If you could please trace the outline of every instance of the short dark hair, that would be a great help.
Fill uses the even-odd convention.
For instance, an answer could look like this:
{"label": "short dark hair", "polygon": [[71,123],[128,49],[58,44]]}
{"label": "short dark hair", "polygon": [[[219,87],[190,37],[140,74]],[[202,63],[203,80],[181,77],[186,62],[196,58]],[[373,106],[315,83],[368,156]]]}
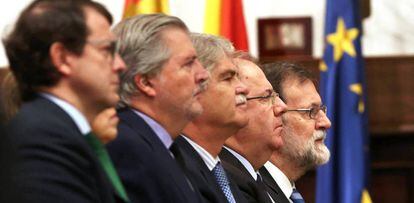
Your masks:
{"label": "short dark hair", "polygon": [[284,95],[283,88],[282,90],[282,85],[287,79],[294,78],[298,79],[300,83],[308,80],[312,81],[315,85],[316,79],[309,70],[298,64],[286,62],[275,62],[262,65],[262,68],[266,76],[266,77],[273,87],[275,91],[279,93],[280,97],[283,101],[286,101]]}
{"label": "short dark hair", "polygon": [[69,51],[78,55],[82,54],[83,50],[89,31],[86,22],[84,8],[92,8],[105,17],[112,24],[112,16],[101,4],[88,0],[35,0],[21,13],[12,31],[3,41],[8,59],[10,64],[10,68],[15,76],[18,83],[21,94],[23,100],[26,101],[32,98],[38,87],[49,87],[55,85],[61,77],[61,75],[54,66],[50,58],[49,51],[52,44],[59,41]]}

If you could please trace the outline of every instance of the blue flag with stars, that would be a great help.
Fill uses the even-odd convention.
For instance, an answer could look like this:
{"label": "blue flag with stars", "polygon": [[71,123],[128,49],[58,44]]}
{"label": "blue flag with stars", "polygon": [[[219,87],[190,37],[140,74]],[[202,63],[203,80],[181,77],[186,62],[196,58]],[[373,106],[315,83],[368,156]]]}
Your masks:
{"label": "blue flag with stars", "polygon": [[317,169],[317,178],[316,203],[370,203],[371,200],[367,191],[367,176],[369,168],[367,167],[368,153],[368,127],[366,103],[365,96],[366,96],[364,76],[365,77],[363,60],[361,50],[361,20],[359,14],[359,0],[327,0],[327,5],[324,40],[325,44],[323,59],[320,65],[321,76],[320,87],[322,98],[328,108],[328,116],[332,122],[332,126],[328,131],[326,143],[331,153],[330,161]]}

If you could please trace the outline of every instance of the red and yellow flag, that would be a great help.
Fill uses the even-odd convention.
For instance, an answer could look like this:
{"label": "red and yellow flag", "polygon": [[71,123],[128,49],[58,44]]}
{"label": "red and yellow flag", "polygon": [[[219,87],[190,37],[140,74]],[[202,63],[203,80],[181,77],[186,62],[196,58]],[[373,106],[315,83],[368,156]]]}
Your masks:
{"label": "red and yellow flag", "polygon": [[134,16],[138,14],[160,13],[162,13],[168,14],[169,11],[168,0],[125,0],[123,19]]}
{"label": "red and yellow flag", "polygon": [[223,36],[231,41],[234,45],[237,50],[241,50],[248,51],[248,41],[246,28],[243,11],[243,7],[242,0],[206,0],[206,6],[204,30],[205,34],[206,33]]}

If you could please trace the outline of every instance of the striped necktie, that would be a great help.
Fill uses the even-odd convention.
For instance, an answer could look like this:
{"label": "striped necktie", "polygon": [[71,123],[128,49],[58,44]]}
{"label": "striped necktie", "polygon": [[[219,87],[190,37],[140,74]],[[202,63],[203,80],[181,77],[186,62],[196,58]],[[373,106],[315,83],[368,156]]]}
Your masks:
{"label": "striped necktie", "polygon": [[212,171],[218,184],[220,187],[223,193],[227,199],[229,203],[236,203],[230,187],[228,179],[224,170],[220,162],[218,162]]}
{"label": "striped necktie", "polygon": [[303,198],[300,193],[295,189],[297,188],[293,188],[292,194],[291,194],[290,198],[293,202],[294,203],[305,203],[304,199]]}
{"label": "striped necktie", "polygon": [[107,152],[102,143],[96,137],[92,132],[89,132],[85,137],[88,143],[96,154],[100,163],[111,183],[118,194],[124,201],[129,202],[129,199],[123,186],[117,173]]}

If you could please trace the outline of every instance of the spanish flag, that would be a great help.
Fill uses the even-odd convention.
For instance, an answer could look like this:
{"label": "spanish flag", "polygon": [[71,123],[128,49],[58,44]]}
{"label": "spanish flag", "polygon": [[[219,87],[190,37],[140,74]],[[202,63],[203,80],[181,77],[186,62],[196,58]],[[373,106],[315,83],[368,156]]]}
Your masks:
{"label": "spanish flag", "polygon": [[243,7],[242,0],[206,0],[206,5],[204,31],[206,33],[223,36],[231,41],[234,45],[237,50],[248,51],[248,41],[243,11]]}
{"label": "spanish flag", "polygon": [[168,14],[169,11],[168,0],[127,0],[125,1],[123,19],[134,16],[138,14],[162,13]]}

